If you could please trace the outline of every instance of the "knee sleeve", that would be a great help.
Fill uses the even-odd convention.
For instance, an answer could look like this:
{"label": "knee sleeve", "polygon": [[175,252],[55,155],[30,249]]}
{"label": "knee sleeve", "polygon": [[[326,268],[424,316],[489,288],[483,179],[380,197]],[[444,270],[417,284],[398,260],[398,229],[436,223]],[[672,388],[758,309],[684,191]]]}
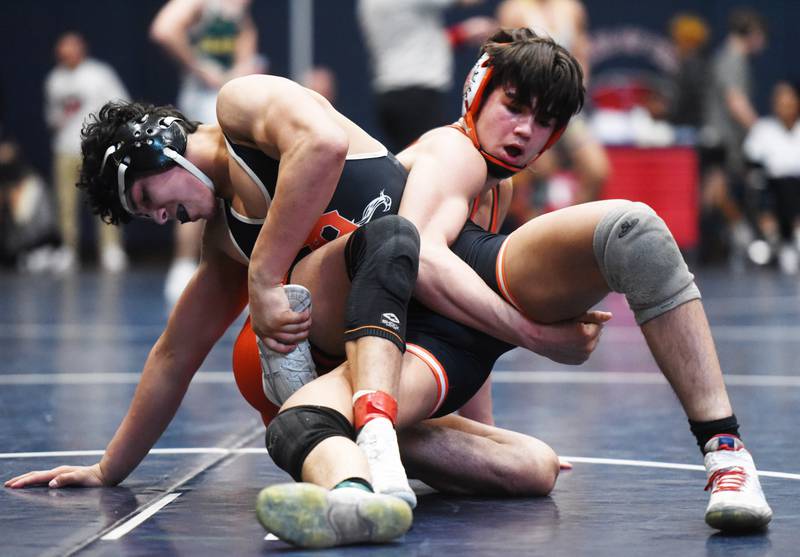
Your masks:
{"label": "knee sleeve", "polygon": [[278,414],[267,427],[265,444],[269,454],[278,467],[290,474],[297,482],[301,481],[302,466],[309,453],[321,442],[329,437],[342,436],[354,441],[355,433],[353,427],[344,415],[328,407],[307,405],[292,407]]}
{"label": "knee sleeve", "polygon": [[401,351],[405,351],[405,340],[407,309],[415,283],[419,264],[420,241],[418,232],[412,223],[402,217],[393,215],[380,218],[361,227],[352,233],[347,243],[345,251],[346,264],[352,284],[346,307],[345,340],[351,341],[364,336],[376,336],[393,342]]}
{"label": "knee sleeve", "polygon": [[648,206],[642,203],[630,202],[612,210],[602,218],[595,230],[593,241],[594,253],[602,273],[611,289],[624,294],[640,325],[688,301],[700,298],[700,293],[671,233],[661,218]]}

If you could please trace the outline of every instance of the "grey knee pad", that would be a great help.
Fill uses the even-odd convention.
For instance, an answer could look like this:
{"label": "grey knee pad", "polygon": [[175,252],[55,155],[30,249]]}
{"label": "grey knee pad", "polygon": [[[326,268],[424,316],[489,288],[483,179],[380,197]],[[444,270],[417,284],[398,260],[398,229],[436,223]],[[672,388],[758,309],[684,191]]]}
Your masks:
{"label": "grey knee pad", "polygon": [[604,277],[612,290],[624,294],[640,325],[688,301],[701,298],[700,293],[671,233],[661,218],[647,205],[637,202],[629,202],[611,210],[601,220],[595,230],[593,241],[594,254]]}

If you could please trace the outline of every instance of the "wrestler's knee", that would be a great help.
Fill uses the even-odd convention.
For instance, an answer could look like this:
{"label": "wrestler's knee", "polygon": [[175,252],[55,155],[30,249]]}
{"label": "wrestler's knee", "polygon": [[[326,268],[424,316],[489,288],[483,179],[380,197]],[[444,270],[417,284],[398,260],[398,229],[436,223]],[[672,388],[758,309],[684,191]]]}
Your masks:
{"label": "wrestler's knee", "polygon": [[546,496],[553,490],[559,473],[559,460],[555,452],[548,446],[541,442],[537,442],[523,448],[524,455],[519,462],[525,464],[517,467],[516,495],[523,496]]}
{"label": "wrestler's knee", "polygon": [[559,461],[555,452],[547,445],[537,440],[530,438],[523,441],[516,437],[513,446],[506,446],[505,457],[495,471],[498,489],[502,495],[513,497],[535,497],[548,495],[554,487],[559,473]]}
{"label": "wrestler's knee", "polygon": [[663,220],[647,204],[636,202],[625,202],[614,205],[601,219],[594,232],[593,243],[594,254],[602,274],[611,289],[624,294],[640,325],[686,302],[700,297],[700,293],[673,237]]}

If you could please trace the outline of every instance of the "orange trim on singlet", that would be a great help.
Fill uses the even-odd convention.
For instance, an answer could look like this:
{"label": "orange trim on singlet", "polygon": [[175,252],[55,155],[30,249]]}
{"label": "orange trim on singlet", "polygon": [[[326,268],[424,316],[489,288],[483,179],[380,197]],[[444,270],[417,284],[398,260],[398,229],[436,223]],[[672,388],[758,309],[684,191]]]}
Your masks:
{"label": "orange trim on singlet", "polygon": [[347,335],[354,332],[367,328],[372,328],[381,330],[386,332],[398,338],[402,344],[404,342],[403,338],[397,333],[386,328],[374,325],[368,325],[362,326],[350,330],[346,330],[344,334]]}
{"label": "orange trim on singlet", "polygon": [[499,198],[499,184],[497,184],[491,189],[492,195],[492,203],[491,216],[489,226],[489,231],[492,233],[497,233],[498,224]]}
{"label": "orange trim on singlet", "polygon": [[473,201],[472,208],[469,217],[470,220],[473,220],[478,211],[480,207],[480,196],[476,196]]}
{"label": "orange trim on singlet", "polygon": [[439,409],[445,401],[449,388],[449,383],[446,371],[444,367],[433,354],[424,348],[416,344],[408,343],[406,346],[408,352],[419,358],[428,366],[432,373],[437,386],[437,393],[436,404],[427,417],[433,416]]}
{"label": "orange trim on singlet", "polygon": [[508,283],[505,271],[505,258],[509,237],[503,241],[497,257],[495,273],[498,286],[503,297],[518,310],[522,312],[520,305],[513,297],[508,287]]}

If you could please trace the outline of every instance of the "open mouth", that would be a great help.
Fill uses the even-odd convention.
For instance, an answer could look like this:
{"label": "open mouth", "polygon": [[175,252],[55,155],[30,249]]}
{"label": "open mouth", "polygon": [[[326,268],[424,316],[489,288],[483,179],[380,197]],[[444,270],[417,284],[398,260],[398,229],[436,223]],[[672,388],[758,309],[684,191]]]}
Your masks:
{"label": "open mouth", "polygon": [[183,223],[190,222],[190,217],[184,205],[178,204],[176,212],[176,217],[179,222]]}
{"label": "open mouth", "polygon": [[523,149],[519,147],[515,146],[505,146],[504,151],[509,158],[513,159],[517,158],[523,154]]}

